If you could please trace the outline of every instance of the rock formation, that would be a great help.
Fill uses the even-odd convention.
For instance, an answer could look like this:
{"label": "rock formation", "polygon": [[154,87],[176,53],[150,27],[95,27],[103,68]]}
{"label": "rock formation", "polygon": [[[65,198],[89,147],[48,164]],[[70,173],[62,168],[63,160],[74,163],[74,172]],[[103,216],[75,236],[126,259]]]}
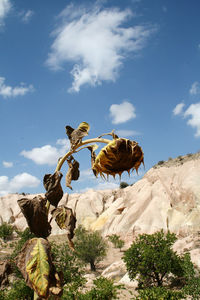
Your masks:
{"label": "rock formation", "polygon": [[[96,191],[90,190],[82,194],[65,194],[59,204],[64,204],[71,208],[76,210],[77,223],[93,230],[101,230],[103,235],[106,236],[115,233],[121,235],[125,240],[130,241],[139,233],[152,233],[162,228],[166,231],[168,229],[182,237],[184,237],[200,230],[200,155],[194,155],[191,157],[182,157],[153,167],[145,174],[143,178],[134,184],[123,189],[107,190]],[[16,226],[20,229],[24,229],[27,225],[25,220],[17,204],[17,200],[25,197],[20,194],[10,194],[0,198],[0,222],[6,221]],[[63,233],[54,222],[52,225],[53,229],[52,234],[58,234]],[[32,198],[36,195],[26,195],[26,197]]]}

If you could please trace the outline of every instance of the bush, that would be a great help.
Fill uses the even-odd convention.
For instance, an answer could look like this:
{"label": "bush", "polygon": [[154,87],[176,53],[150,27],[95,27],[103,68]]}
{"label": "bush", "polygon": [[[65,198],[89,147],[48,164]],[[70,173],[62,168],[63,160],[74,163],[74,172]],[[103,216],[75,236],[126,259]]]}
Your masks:
{"label": "bush", "polygon": [[1,238],[5,241],[11,239],[12,237],[12,235],[14,230],[13,226],[5,222],[3,222],[1,226],[0,224],[0,238]]}
{"label": "bush", "polygon": [[125,262],[130,279],[134,280],[137,276],[138,282],[140,287],[159,286],[163,286],[163,281],[167,278],[170,273],[174,276],[179,278],[184,275],[183,263],[183,259],[176,254],[171,248],[174,243],[176,239],[175,234],[169,232],[165,235],[162,230],[151,235],[145,234],[139,235],[136,240],[131,246],[125,253],[123,259]]}
{"label": "bush", "polygon": [[121,189],[125,188],[129,186],[129,184],[125,182],[120,182],[120,189]]}
{"label": "bush", "polygon": [[96,271],[96,263],[101,260],[106,256],[107,246],[107,245],[106,241],[102,238],[100,233],[96,231],[92,232],[87,230],[81,226],[80,226],[76,229],[75,236],[75,253],[79,259],[80,259],[85,263],[89,263],[92,271]]}
{"label": "bush", "polygon": [[66,284],[71,283],[75,283],[79,287],[83,285],[85,281],[84,277],[83,279],[84,272],[82,268],[83,266],[80,261],[70,249],[67,243],[60,244],[60,245],[53,243],[52,242],[51,247],[52,259],[57,271],[61,271],[63,274],[63,283]]}
{"label": "bush", "polygon": [[0,300],[31,300],[33,299],[33,295],[34,293],[32,289],[27,286],[24,280],[17,280],[12,284],[12,288],[9,290],[0,291]]}
{"label": "bush", "polygon": [[163,160],[160,161],[156,164],[160,165],[164,164],[165,161]]}
{"label": "bush", "polygon": [[29,228],[27,228],[23,231],[17,231],[17,233],[19,237],[19,239],[17,243],[16,241],[13,252],[11,256],[12,259],[13,257],[13,259],[18,255],[26,241],[28,241],[28,240],[33,238],[36,236],[32,233],[31,233]]}
{"label": "bush", "polygon": [[113,244],[115,248],[119,248],[121,252],[121,249],[124,245],[125,242],[121,239],[120,240],[120,236],[115,234],[112,235],[107,238],[113,243]]}
{"label": "bush", "polygon": [[72,294],[70,294],[68,290],[64,289],[64,291],[63,295],[60,299],[67,300],[72,300],[76,299],[81,300],[104,300],[119,299],[118,296],[118,292],[124,287],[121,285],[114,285],[113,281],[103,277],[99,277],[93,281],[94,287],[93,287],[88,291],[84,293],[78,292],[74,298],[73,299]]}
{"label": "bush", "polygon": [[139,291],[139,295],[133,298],[135,300],[173,300],[184,299],[184,294],[183,292],[170,290],[163,287],[154,287],[150,288],[147,288]]}

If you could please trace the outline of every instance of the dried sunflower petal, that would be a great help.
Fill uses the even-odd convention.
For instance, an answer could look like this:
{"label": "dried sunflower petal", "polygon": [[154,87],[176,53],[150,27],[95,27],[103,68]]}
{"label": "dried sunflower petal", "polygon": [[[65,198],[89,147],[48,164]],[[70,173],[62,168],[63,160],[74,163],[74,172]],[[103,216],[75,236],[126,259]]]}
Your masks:
{"label": "dried sunflower petal", "polygon": [[126,170],[129,174],[134,168],[137,171],[141,163],[143,163],[143,158],[144,158],[142,149],[137,142],[122,138],[118,138],[113,140],[104,147],[97,156],[94,163],[92,168],[94,173],[96,176],[99,174],[104,177],[104,174],[109,175],[115,176],[117,174],[121,175]]}

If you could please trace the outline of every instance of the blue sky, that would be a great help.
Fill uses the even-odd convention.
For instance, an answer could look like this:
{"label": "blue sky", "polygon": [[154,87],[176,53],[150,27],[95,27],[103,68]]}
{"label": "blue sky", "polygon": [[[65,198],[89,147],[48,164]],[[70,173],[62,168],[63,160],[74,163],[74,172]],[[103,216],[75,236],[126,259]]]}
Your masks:
{"label": "blue sky", "polygon": [[[35,193],[44,192],[42,182],[44,174],[54,172],[57,159],[69,149],[69,142],[65,133],[65,126],[69,125],[75,128],[84,120],[90,124],[89,138],[96,137],[103,133],[114,130],[118,135],[137,141],[144,151],[145,171],[142,166],[138,176],[133,173],[130,178],[122,174],[122,180],[132,184],[160,160],[196,152],[200,150],[200,20],[199,16],[200,6],[199,0],[151,0],[76,1],[52,0],[35,1],[11,0],[0,0],[0,137],[1,141],[0,154],[0,195],[17,192]],[[86,149],[74,156],[80,162],[81,180],[72,182],[73,192],[80,192],[91,188],[98,189],[119,187],[119,179],[106,181],[93,178],[90,168],[90,156]],[[63,165],[62,172],[64,176],[67,171],[67,165]],[[66,188],[62,180],[64,192],[72,192]]]}

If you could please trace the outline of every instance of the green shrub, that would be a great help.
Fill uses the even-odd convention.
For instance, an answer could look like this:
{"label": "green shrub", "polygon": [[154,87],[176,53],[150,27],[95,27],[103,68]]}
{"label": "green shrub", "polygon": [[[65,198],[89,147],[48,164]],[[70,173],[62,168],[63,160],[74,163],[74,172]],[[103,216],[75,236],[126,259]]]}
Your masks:
{"label": "green shrub", "polygon": [[55,243],[51,243],[51,250],[53,262],[55,266],[57,271],[61,271],[63,274],[63,283],[66,284],[70,283],[74,283],[79,287],[83,285],[85,281],[83,277],[84,274],[83,265],[74,253],[75,252],[71,251],[67,243],[59,244],[59,245]]}
{"label": "green shrub", "polygon": [[1,238],[5,241],[11,239],[12,237],[12,235],[14,230],[13,226],[5,222],[3,222],[1,226],[0,224],[0,238]]}
{"label": "green shrub", "polygon": [[7,290],[1,291],[0,296],[0,300],[31,300],[33,299],[33,295],[34,293],[32,289],[28,287],[23,279],[21,280],[17,280],[12,284],[12,288],[9,290]]}
{"label": "green shrub", "polygon": [[76,229],[75,234],[75,253],[79,259],[83,261],[85,263],[89,263],[92,271],[96,271],[96,263],[103,259],[106,255],[107,248],[107,244],[105,240],[102,238],[101,234],[97,231],[92,232],[87,230],[81,226],[80,226]]}
{"label": "green shrub", "polygon": [[17,231],[19,238],[19,240],[15,243],[13,252],[11,256],[11,258],[15,258],[18,255],[26,241],[28,241],[28,240],[33,238],[36,236],[32,233],[31,233],[29,228],[27,228],[23,231]]}
{"label": "green shrub", "polygon": [[130,279],[134,280],[137,276],[138,282],[140,287],[161,286],[163,285],[163,281],[167,278],[169,274],[174,275],[171,277],[181,277],[184,275],[183,264],[183,259],[176,254],[171,248],[174,243],[176,239],[175,234],[168,232],[166,235],[162,230],[151,235],[147,234],[143,234],[138,236],[135,241],[131,246],[125,253],[123,259],[125,262]]}
{"label": "green shrub", "polygon": [[121,189],[125,188],[129,186],[129,184],[125,182],[120,182],[120,189]]}
{"label": "green shrub", "polygon": [[112,234],[114,235],[110,235],[108,238],[113,244],[115,248],[119,248],[121,252],[121,249],[124,245],[125,242],[121,239],[120,240],[120,236],[116,234]]}
{"label": "green shrub", "polygon": [[69,290],[64,289],[64,291],[63,295],[60,299],[67,300],[72,300],[76,299],[81,300],[105,300],[118,299],[118,291],[124,288],[122,285],[114,285],[113,281],[103,277],[99,277],[93,281],[94,286],[88,291],[84,293],[83,293],[79,291],[76,295],[77,296],[73,298],[71,293],[69,293]]}
{"label": "green shrub", "polygon": [[160,161],[156,164],[160,165],[164,164],[165,161],[163,160]]}
{"label": "green shrub", "polygon": [[163,287],[151,287],[153,288],[148,288],[141,290],[139,290],[139,295],[133,298],[135,300],[173,300],[184,299],[184,293],[179,291],[170,290]]}

